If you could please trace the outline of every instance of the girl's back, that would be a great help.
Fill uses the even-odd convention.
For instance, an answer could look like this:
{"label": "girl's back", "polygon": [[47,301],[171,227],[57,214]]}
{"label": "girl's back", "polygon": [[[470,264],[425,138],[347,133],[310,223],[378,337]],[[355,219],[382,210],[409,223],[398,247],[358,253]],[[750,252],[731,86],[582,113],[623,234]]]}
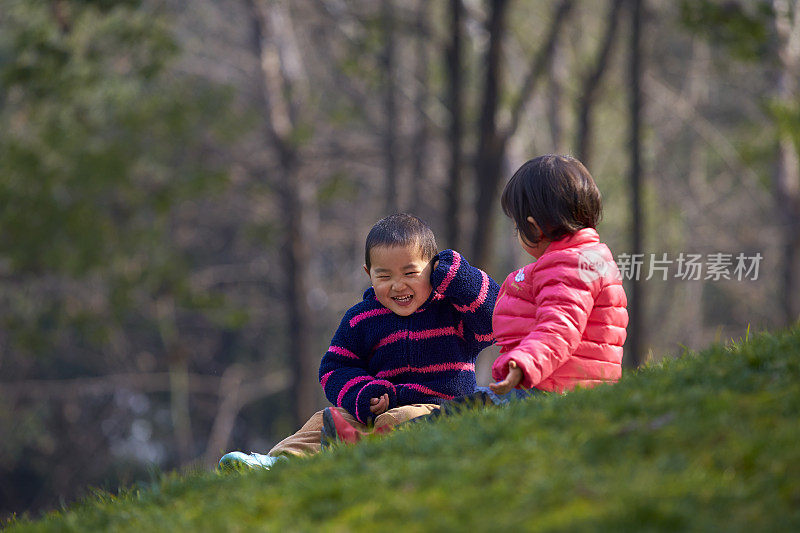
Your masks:
{"label": "girl's back", "polygon": [[501,288],[493,318],[494,334],[502,353],[493,366],[493,372],[506,368],[510,360],[516,361],[523,371],[522,387],[561,392],[579,386],[590,386],[619,379],[621,372],[622,352],[628,320],[625,294],[617,267],[607,246],[599,241],[598,233],[593,228],[585,228],[561,240],[552,242],[538,260],[509,275]]}
{"label": "girl's back", "polygon": [[552,392],[618,380],[621,374],[622,351],[628,320],[625,295],[618,270],[608,247],[600,242],[596,227],[602,215],[602,197],[592,177],[582,163],[572,157],[549,154],[528,161],[518,169],[506,185],[501,198],[502,210],[515,222],[521,247],[537,261],[510,275],[501,288],[493,317],[493,332],[502,352],[491,368],[496,383],[489,386],[496,393],[503,393],[511,387],[535,388]]}

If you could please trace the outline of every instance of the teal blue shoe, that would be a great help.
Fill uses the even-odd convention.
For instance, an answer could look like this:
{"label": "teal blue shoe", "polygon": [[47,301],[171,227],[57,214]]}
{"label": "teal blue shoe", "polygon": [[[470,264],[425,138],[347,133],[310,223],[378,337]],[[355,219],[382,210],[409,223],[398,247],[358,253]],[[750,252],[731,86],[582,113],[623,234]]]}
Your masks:
{"label": "teal blue shoe", "polygon": [[269,469],[279,460],[287,460],[282,456],[276,457],[255,453],[246,454],[238,451],[226,453],[220,460],[219,464],[221,468],[229,470],[235,470],[247,468],[256,469],[258,468]]}

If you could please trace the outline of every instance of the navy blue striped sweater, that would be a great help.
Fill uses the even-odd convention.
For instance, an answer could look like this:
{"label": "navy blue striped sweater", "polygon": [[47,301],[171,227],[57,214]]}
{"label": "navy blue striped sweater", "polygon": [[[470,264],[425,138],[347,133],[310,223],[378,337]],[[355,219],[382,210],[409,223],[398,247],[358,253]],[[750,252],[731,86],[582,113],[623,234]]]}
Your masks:
{"label": "navy blue striped sweater", "polygon": [[440,262],[431,274],[432,294],[415,313],[405,317],[397,315],[379,303],[372,288],[366,291],[362,300],[346,312],[320,365],[319,378],[327,398],[333,404],[346,409],[363,423],[371,422],[370,399],[387,394],[390,400],[389,408],[418,403],[437,403],[473,392],[476,386],[475,361],[480,351],[492,343],[492,314],[499,288],[497,283],[481,270],[471,266],[454,250],[445,250],[436,255]]}

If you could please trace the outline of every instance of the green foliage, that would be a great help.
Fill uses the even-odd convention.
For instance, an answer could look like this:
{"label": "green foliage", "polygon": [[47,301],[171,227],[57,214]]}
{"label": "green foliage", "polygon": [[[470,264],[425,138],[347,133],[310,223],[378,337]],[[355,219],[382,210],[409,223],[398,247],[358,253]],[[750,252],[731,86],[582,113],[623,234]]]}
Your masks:
{"label": "green foliage", "polygon": [[357,192],[357,187],[350,176],[341,172],[333,174],[329,180],[318,189],[317,196],[317,200],[321,203],[328,203],[337,199],[352,198],[356,196]]}
{"label": "green foliage", "polygon": [[763,0],[745,2],[725,0],[681,0],[680,5],[681,22],[692,31],[708,38],[713,42],[728,48],[733,54],[741,59],[755,61],[767,58],[772,30],[771,26],[774,16],[771,3]]}
{"label": "green foliage", "polygon": [[122,6],[137,7],[141,5],[142,1],[140,0],[77,0],[73,2],[78,5],[88,5],[93,6],[101,10],[108,10],[118,6]]}
{"label": "green foliage", "polygon": [[791,139],[795,146],[795,150],[800,154],[800,101],[796,101],[790,103],[773,100],[768,103],[767,110],[777,125],[779,136],[784,135]]}
{"label": "green foliage", "polygon": [[[89,274],[95,267],[104,267],[115,254],[133,255],[139,244],[153,241],[163,230],[170,207],[217,175],[207,172],[198,160],[187,156],[201,147],[203,139],[196,136],[200,116],[213,110],[202,94],[191,95],[192,86],[184,81],[162,78],[165,63],[177,50],[164,24],[147,13],[118,7],[105,14],[92,7],[72,9],[72,27],[67,33],[60,31],[47,3],[13,3],[4,23],[3,62],[0,74],[5,91],[2,112],[3,122],[9,125],[0,138],[0,254],[8,258],[14,271],[33,273],[63,272],[73,276]],[[203,106],[186,105],[186,96],[195,96],[189,100]]]}
{"label": "green foliage", "polygon": [[[207,198],[227,186],[226,160],[219,156],[240,125],[230,108],[231,90],[179,72],[174,65],[181,54],[168,18],[141,1],[3,0],[0,10],[0,275],[0,328],[3,332],[3,381],[92,376],[137,370],[136,353],[156,353],[159,361],[179,348],[193,354],[180,332],[169,337],[179,316],[202,320],[205,312],[232,328],[243,323],[241,312],[227,318],[221,293],[191,285],[192,251],[176,234],[196,198]],[[63,409],[59,402],[19,401],[10,398],[10,411],[0,410],[0,415],[0,461],[0,509],[19,508],[36,497],[56,498],[79,470],[83,481],[122,477],[136,469],[113,459],[111,439],[99,423],[108,419],[103,402],[86,402]],[[105,451],[75,469],[81,453],[92,454],[87,442]],[[121,426],[130,425],[130,413],[117,409],[113,418]],[[91,428],[78,432],[65,429],[91,419]]]}
{"label": "green foliage", "polygon": [[700,354],[691,353],[625,376],[619,384],[527,401],[505,408],[470,412],[431,424],[409,424],[388,437],[371,439],[357,446],[340,447],[312,458],[279,464],[270,471],[250,475],[202,473],[166,476],[158,483],[132,489],[119,496],[103,495],[36,522],[19,521],[11,531],[92,530],[290,530],[294,531],[457,530],[792,530],[800,527],[800,453],[797,420],[800,408],[800,329],[776,335],[764,334],[744,343],[713,347]]}
{"label": "green foliage", "polygon": [[[176,214],[186,200],[212,193],[227,184],[225,166],[211,156],[235,131],[235,114],[230,112],[231,91],[194,78],[176,75],[169,66],[180,52],[165,18],[133,1],[59,2],[59,16],[51,1],[6,1],[0,19],[0,224],[0,258],[6,274],[19,283],[50,278],[58,287],[73,286],[72,303],[60,301],[59,291],[51,291],[49,302],[22,300],[4,303],[20,305],[3,318],[13,348],[40,354],[55,352],[59,331],[69,330],[92,346],[102,346],[107,339],[106,329],[120,323],[145,299],[167,297],[188,308],[221,306],[218,297],[193,294],[188,282],[189,263],[171,235]],[[76,298],[76,287],[90,285]]]}

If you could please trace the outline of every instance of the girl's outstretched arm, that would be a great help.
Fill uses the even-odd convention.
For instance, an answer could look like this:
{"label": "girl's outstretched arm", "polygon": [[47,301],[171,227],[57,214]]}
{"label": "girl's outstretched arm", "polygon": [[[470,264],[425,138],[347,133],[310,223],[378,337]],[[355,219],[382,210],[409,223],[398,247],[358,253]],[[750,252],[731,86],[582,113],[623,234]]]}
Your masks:
{"label": "girl's outstretched arm", "polygon": [[513,389],[517,387],[524,377],[522,372],[514,360],[510,360],[508,363],[508,373],[504,380],[489,384],[489,388],[497,395],[503,395],[509,392]]}
{"label": "girl's outstretched arm", "polygon": [[[601,285],[601,280],[589,281],[582,279],[577,264],[577,259],[570,256],[559,256],[549,257],[545,255],[540,261],[544,262],[536,275],[541,280],[528,289],[533,296],[531,308],[536,310],[530,318],[530,326],[514,347],[498,357],[492,367],[492,376],[497,382],[504,381],[509,371],[509,362],[514,361],[523,374],[519,385],[525,388],[533,388],[546,379],[558,368],[565,363],[580,343],[588,318]],[[515,321],[522,317],[510,317]]]}

